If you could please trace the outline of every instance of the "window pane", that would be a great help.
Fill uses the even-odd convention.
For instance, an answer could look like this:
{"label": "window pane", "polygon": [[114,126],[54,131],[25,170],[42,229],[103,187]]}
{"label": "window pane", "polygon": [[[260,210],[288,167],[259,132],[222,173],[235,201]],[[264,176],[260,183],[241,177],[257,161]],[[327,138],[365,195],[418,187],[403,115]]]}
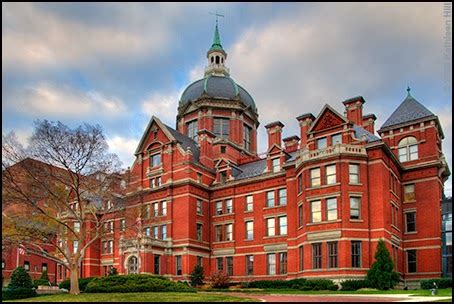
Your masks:
{"label": "window pane", "polygon": [[321,139],[317,139],[317,149],[322,149],[327,147],[327,139],[325,138],[319,138]]}
{"label": "window pane", "polygon": [[226,200],[226,213],[232,213],[233,211],[233,202],[230,198],[229,200]]}
{"label": "window pane", "polygon": [[317,169],[312,169],[310,170],[311,178],[311,187],[321,186],[320,185],[320,168],[315,168]]}
{"label": "window pane", "polygon": [[246,199],[246,211],[252,211],[253,209],[253,196],[251,195],[252,196],[247,196]]}
{"label": "window pane", "polygon": [[286,235],[287,233],[287,217],[285,216],[283,217],[279,217],[279,223],[280,235]]}
{"label": "window pane", "polygon": [[253,221],[247,221],[246,224],[246,239],[251,240],[253,239]]}
{"label": "window pane", "polygon": [[268,273],[269,275],[273,275],[276,274],[276,255],[274,254],[268,254]]}
{"label": "window pane", "polygon": [[329,165],[331,166],[326,166],[326,172],[327,184],[332,184],[336,183],[336,166],[334,165]]}
{"label": "window pane", "polygon": [[286,205],[287,201],[287,197],[286,196],[287,192],[286,189],[280,189],[279,192],[279,205]]}
{"label": "window pane", "polygon": [[354,197],[350,197],[350,218],[353,219],[359,219],[360,217],[360,198]]}
{"label": "window pane", "polygon": [[312,218],[312,222],[321,222],[321,201],[314,201],[312,202],[311,203],[311,208]]}
{"label": "window pane", "polygon": [[337,199],[335,198],[329,198],[331,199],[327,199],[327,220],[336,220],[337,218]]}
{"label": "window pane", "polygon": [[274,236],[275,234],[275,220],[274,218],[271,218],[267,219],[267,235],[270,236]]}
{"label": "window pane", "polygon": [[274,191],[270,191],[268,192],[267,193],[267,207],[273,207],[275,202],[274,197]]}
{"label": "window pane", "polygon": [[342,143],[342,138],[341,134],[336,134],[332,136],[332,144],[334,145],[338,143]]}

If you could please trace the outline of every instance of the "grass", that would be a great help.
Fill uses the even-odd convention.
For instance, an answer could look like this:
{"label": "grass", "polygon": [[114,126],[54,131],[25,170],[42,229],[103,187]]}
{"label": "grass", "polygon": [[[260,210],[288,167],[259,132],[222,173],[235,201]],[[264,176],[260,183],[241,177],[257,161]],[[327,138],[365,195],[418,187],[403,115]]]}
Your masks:
{"label": "grass", "polygon": [[36,297],[10,301],[4,301],[7,302],[85,302],[257,302],[258,300],[223,295],[215,294],[211,294],[168,292],[145,292],[143,293],[84,293],[77,295],[62,294],[56,295],[43,295]]}

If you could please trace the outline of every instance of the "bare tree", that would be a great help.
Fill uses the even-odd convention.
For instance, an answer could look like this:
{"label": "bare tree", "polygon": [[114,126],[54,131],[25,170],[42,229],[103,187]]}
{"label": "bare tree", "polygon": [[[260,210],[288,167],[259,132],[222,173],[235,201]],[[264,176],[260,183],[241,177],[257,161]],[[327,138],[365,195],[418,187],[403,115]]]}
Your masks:
{"label": "bare tree", "polygon": [[[26,155],[13,136],[2,138],[2,206],[21,206],[21,212],[7,212],[2,207],[3,229],[3,238],[12,243],[25,243],[29,252],[48,258],[65,266],[70,272],[71,294],[79,294],[78,277],[81,263],[89,246],[107,233],[106,228],[107,221],[112,218],[112,210],[106,210],[106,202],[121,200],[112,190],[112,180],[108,176],[120,170],[120,163],[116,155],[108,153],[108,147],[100,125],[93,126],[86,124],[75,129],[71,129],[62,123],[37,120]],[[52,251],[44,250],[43,244],[54,247]],[[110,208],[118,206],[113,202]]]}

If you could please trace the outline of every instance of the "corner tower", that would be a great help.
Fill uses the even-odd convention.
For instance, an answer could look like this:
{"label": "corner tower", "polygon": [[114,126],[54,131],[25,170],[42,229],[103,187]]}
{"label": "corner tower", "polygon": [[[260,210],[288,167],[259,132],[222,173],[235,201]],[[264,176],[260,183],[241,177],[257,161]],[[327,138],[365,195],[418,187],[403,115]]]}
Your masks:
{"label": "corner tower", "polygon": [[195,81],[186,88],[180,98],[177,117],[177,128],[179,132],[185,134],[199,144],[201,150],[210,152],[208,158],[207,166],[216,164],[221,158],[236,165],[239,159],[244,157],[249,158],[257,155],[257,129],[259,125],[257,108],[251,95],[231,78],[229,69],[226,65],[227,53],[222,47],[218,24],[216,23],[212,45],[207,52],[207,59],[208,63],[205,69],[204,78]]}

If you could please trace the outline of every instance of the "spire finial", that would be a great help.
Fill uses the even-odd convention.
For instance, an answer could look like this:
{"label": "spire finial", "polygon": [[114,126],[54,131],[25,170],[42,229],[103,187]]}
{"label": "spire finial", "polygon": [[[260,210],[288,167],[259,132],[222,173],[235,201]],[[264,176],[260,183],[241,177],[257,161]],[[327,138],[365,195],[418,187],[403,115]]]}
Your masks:
{"label": "spire finial", "polygon": [[217,13],[219,12],[213,13],[208,13],[216,16],[216,22],[215,31],[213,39],[213,43],[210,50],[215,49],[222,50],[222,47],[219,33],[218,26],[218,17],[225,17],[224,15]]}
{"label": "spire finial", "polygon": [[410,95],[410,93],[411,89],[409,85],[407,85],[407,93],[409,97]]}

